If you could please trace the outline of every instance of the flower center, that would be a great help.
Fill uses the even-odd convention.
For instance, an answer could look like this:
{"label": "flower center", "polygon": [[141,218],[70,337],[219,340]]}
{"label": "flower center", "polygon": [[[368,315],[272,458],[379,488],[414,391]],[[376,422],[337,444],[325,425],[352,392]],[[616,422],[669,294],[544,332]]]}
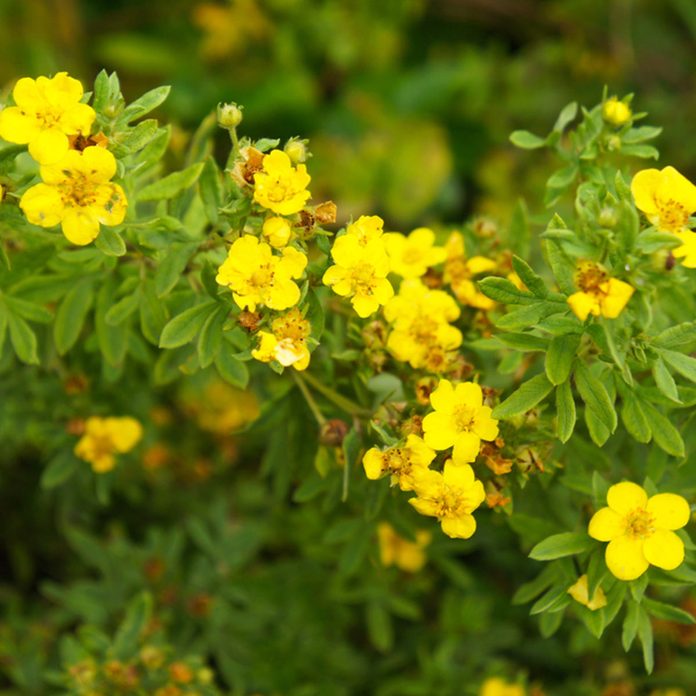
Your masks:
{"label": "flower center", "polygon": [[607,281],[608,277],[605,271],[595,264],[591,263],[586,263],[581,265],[577,273],[575,278],[577,286],[584,292],[589,294],[602,296],[606,295],[606,291],[602,286]]}
{"label": "flower center", "polygon": [[406,473],[410,467],[410,461],[401,448],[393,448],[384,453],[384,457],[385,469],[390,471],[393,473]]}
{"label": "flower center", "polygon": [[253,272],[250,278],[250,284],[257,288],[265,288],[270,286],[273,284],[274,276],[274,270],[271,264],[266,263],[260,266]]}
{"label": "flower center", "polygon": [[626,536],[636,539],[642,539],[651,536],[654,531],[654,518],[645,508],[636,508],[627,514],[624,519]]}
{"label": "flower center", "polygon": [[417,248],[411,247],[405,250],[402,256],[402,260],[405,264],[409,265],[413,265],[419,263],[422,257],[421,251]]}
{"label": "flower center", "polygon": [[688,225],[689,211],[680,203],[672,199],[657,202],[659,221],[659,226],[664,229],[673,232],[679,231]]}
{"label": "flower center", "polygon": [[88,179],[84,174],[66,170],[64,171],[66,179],[58,185],[59,191],[64,204],[71,207],[87,207],[95,204],[97,199],[97,189],[93,182]]}
{"label": "flower center", "polygon": [[360,262],[353,267],[351,274],[352,282],[355,295],[372,296],[375,283],[374,267],[369,262]]}
{"label": "flower center", "polygon": [[468,431],[472,429],[476,414],[476,410],[472,406],[465,404],[461,404],[456,406],[453,412],[453,420],[458,431]]}

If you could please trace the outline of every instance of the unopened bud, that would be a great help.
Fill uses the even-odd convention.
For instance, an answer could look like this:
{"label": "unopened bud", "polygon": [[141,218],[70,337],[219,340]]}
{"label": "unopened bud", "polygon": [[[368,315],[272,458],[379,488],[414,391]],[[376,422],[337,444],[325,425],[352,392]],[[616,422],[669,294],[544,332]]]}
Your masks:
{"label": "unopened bud", "polygon": [[217,115],[218,125],[224,129],[231,130],[239,126],[243,119],[242,107],[234,103],[219,103],[217,109]]}
{"label": "unopened bud", "polygon": [[284,147],[284,150],[294,165],[306,162],[308,156],[307,146],[308,140],[301,140],[297,138],[290,138]]}
{"label": "unopened bud", "polygon": [[336,447],[341,446],[348,432],[349,428],[348,424],[339,419],[330,419],[323,424],[320,434],[320,443],[326,446]]}
{"label": "unopened bud", "polygon": [[631,120],[632,116],[632,111],[628,105],[616,97],[612,97],[603,103],[602,110],[602,115],[604,120],[611,125],[617,127],[623,126]]}

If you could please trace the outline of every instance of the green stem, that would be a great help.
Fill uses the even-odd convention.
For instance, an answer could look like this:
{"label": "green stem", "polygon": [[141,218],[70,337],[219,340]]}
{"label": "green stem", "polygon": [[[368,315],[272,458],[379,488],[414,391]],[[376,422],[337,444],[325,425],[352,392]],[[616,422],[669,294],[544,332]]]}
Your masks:
{"label": "green stem", "polygon": [[303,378],[297,371],[293,369],[292,373],[294,380],[298,386],[320,427],[324,425],[326,421],[311,393],[307,387]]}
{"label": "green stem", "polygon": [[339,408],[344,411],[352,415],[366,417],[370,416],[371,412],[339,394],[332,389],[326,386],[315,377],[306,371],[302,377],[309,385]]}

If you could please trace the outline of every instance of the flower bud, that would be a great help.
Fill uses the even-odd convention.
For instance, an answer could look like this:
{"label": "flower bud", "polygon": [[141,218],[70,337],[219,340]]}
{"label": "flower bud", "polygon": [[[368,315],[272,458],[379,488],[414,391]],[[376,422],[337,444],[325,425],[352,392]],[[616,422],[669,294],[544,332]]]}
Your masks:
{"label": "flower bud", "polygon": [[604,120],[611,125],[615,127],[619,127],[624,125],[630,121],[632,117],[632,112],[630,108],[627,104],[615,97],[612,97],[603,103],[602,110],[602,115]]}
{"label": "flower bud", "polygon": [[231,130],[237,127],[243,120],[242,107],[234,103],[219,103],[217,109],[217,115],[218,125],[224,129]]}
{"label": "flower bud", "polygon": [[292,138],[284,145],[284,150],[291,160],[294,165],[306,162],[308,156],[307,145],[308,141],[296,138]]}
{"label": "flower bud", "polygon": [[272,247],[277,248],[285,247],[290,239],[292,233],[292,229],[288,219],[278,216],[268,218],[264,222],[262,232],[265,237]]}

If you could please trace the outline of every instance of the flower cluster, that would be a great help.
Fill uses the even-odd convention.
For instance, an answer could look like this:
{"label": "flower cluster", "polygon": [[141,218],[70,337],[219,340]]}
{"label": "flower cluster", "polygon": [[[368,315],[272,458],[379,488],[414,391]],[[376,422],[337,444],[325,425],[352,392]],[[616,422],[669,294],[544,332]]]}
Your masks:
{"label": "flower cluster", "polygon": [[493,272],[496,268],[496,262],[486,257],[477,255],[469,258],[466,254],[464,238],[460,232],[453,232],[448,239],[445,246],[446,256],[443,281],[449,285],[458,301],[462,304],[483,310],[489,310],[496,306],[494,302],[478,290],[475,283],[475,277],[487,273]]}
{"label": "flower cluster", "polygon": [[62,72],[51,78],[44,77],[19,79],[13,91],[13,97],[16,105],[7,107],[0,112],[0,136],[11,143],[28,144],[29,153],[39,162],[42,182],[30,187],[22,196],[20,205],[30,223],[49,228],[60,224],[64,235],[74,245],[87,245],[99,235],[101,225],[113,226],[122,223],[127,209],[127,199],[121,186],[111,181],[116,174],[117,166],[114,156],[104,146],[104,138],[95,138],[94,143],[80,150],[76,144],[89,136],[96,115],[92,107],[82,102],[84,92],[80,82]]}
{"label": "flower cluster", "polygon": [[116,464],[116,455],[126,453],[133,449],[142,437],[142,427],[138,421],[130,417],[108,417],[104,418],[95,416],[87,419],[84,426],[84,433],[75,446],[74,451],[78,457],[90,463],[95,473],[105,473],[112,470]]}
{"label": "flower cluster", "polygon": [[271,322],[271,332],[262,330],[258,332],[259,345],[257,349],[252,350],[252,357],[262,362],[276,361],[284,367],[292,366],[297,370],[303,370],[308,367],[310,359],[310,352],[306,344],[311,332],[310,322],[303,318],[298,308],[294,308],[285,314],[278,317]]}
{"label": "flower cluster", "polygon": [[415,573],[422,569],[426,561],[426,555],[425,550],[432,540],[432,534],[426,530],[417,530],[413,541],[402,537],[388,522],[381,522],[377,529],[381,562],[384,567],[396,566],[401,570],[410,573]]}

